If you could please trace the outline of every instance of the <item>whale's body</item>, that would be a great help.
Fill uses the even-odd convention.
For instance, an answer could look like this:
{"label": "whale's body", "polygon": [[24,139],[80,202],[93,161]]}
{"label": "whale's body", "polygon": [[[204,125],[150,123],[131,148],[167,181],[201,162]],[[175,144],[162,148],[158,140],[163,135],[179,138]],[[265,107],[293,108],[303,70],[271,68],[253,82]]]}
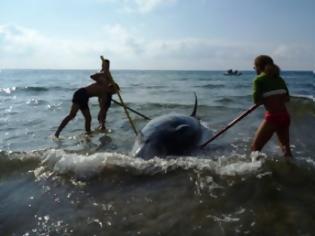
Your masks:
{"label": "whale's body", "polygon": [[200,122],[195,116],[197,105],[197,97],[196,99],[193,114],[190,116],[174,113],[160,116],[155,118],[148,122],[138,135],[132,151],[132,155],[146,159],[149,159],[155,157],[164,157],[170,155],[183,155],[191,153],[194,150],[209,136],[209,130],[203,125]]}

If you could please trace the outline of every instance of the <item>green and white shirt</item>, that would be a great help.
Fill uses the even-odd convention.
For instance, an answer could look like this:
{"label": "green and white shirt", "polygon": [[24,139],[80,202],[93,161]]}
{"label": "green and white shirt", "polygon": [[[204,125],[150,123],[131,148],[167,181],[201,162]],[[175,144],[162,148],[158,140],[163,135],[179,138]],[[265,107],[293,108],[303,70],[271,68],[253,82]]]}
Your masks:
{"label": "green and white shirt", "polygon": [[256,77],[253,83],[253,97],[254,103],[262,103],[264,97],[265,98],[274,95],[287,94],[289,97],[289,92],[286,84],[284,80],[280,77],[273,78],[269,78],[265,73],[262,73]]}

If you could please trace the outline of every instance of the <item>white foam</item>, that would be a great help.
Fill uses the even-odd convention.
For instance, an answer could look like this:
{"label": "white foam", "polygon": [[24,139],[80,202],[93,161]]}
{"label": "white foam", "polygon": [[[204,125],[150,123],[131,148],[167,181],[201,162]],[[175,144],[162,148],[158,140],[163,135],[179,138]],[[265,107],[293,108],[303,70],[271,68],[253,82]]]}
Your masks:
{"label": "white foam", "polygon": [[300,160],[304,161],[305,162],[313,167],[315,167],[315,161],[310,157],[304,157],[300,156],[299,159]]}
{"label": "white foam", "polygon": [[260,161],[257,161],[253,162],[245,162],[233,163],[229,165],[225,166],[220,169],[220,175],[225,175],[232,176],[248,174],[255,172],[262,166],[262,162]]}
{"label": "white foam", "polygon": [[240,221],[240,218],[234,217],[228,216],[230,215],[224,215],[223,213],[222,217],[220,217],[212,215],[207,215],[207,218],[211,218],[212,219],[216,222],[221,222],[225,223],[236,222]]}
{"label": "white foam", "polygon": [[[129,172],[136,175],[152,175],[160,173],[166,173],[176,169],[180,169],[187,170],[191,169],[201,171],[210,171],[220,175],[232,176],[253,173],[257,171],[262,165],[262,161],[251,161],[240,155],[239,156],[235,155],[232,157],[223,156],[216,160],[193,157],[179,157],[172,159],[163,159],[155,157],[154,159],[146,160],[129,156],[123,154],[106,152],[89,155],[85,155],[73,153],[66,153],[65,151],[52,149],[45,152],[42,157],[42,165],[57,174],[73,174],[77,177],[82,178],[89,178],[98,175],[102,172],[113,169],[121,169],[126,172]],[[43,170],[38,170],[38,177]]]}
{"label": "white foam", "polygon": [[315,97],[312,95],[307,95],[295,94],[291,96],[292,98],[303,99],[310,101],[311,101],[315,102]]}
{"label": "white foam", "polygon": [[11,87],[13,88],[0,88],[0,93],[3,92],[7,94],[10,94],[16,90],[16,87]]}

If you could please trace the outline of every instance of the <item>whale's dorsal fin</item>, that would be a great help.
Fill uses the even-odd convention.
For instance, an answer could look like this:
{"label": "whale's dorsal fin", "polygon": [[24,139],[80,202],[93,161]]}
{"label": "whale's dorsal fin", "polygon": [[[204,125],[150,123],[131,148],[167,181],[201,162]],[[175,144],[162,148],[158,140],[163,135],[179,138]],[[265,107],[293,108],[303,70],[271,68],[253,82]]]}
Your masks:
{"label": "whale's dorsal fin", "polygon": [[197,97],[196,92],[194,92],[195,100],[193,111],[191,115],[191,116],[195,117],[196,115],[198,103],[198,101]]}

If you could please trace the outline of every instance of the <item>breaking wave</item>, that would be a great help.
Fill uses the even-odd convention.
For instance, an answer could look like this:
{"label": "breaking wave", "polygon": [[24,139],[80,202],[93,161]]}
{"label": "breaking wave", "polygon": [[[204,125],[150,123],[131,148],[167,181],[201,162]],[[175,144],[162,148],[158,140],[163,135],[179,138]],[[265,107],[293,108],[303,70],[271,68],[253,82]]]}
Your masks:
{"label": "breaking wave", "polygon": [[[177,171],[189,171],[201,173],[205,172],[223,177],[240,176],[251,174],[258,174],[265,171],[263,167],[266,161],[271,158],[261,153],[255,153],[248,157],[246,155],[234,154],[227,156],[221,156],[213,158],[209,157],[170,157],[166,159],[162,159],[157,157],[149,160],[145,160],[120,153],[105,152],[88,155],[73,152],[69,152],[59,149],[48,149],[50,150],[26,152],[12,152],[0,151],[0,164],[1,176],[7,175],[18,172],[25,172],[33,171],[35,177],[40,179],[48,175],[55,175],[68,176],[82,180],[87,180],[101,176],[105,177],[114,173],[125,175],[126,173],[134,176],[145,175],[149,176],[158,175],[163,175]],[[303,162],[309,167],[315,167],[315,165],[309,165],[309,159],[305,158]]]}

